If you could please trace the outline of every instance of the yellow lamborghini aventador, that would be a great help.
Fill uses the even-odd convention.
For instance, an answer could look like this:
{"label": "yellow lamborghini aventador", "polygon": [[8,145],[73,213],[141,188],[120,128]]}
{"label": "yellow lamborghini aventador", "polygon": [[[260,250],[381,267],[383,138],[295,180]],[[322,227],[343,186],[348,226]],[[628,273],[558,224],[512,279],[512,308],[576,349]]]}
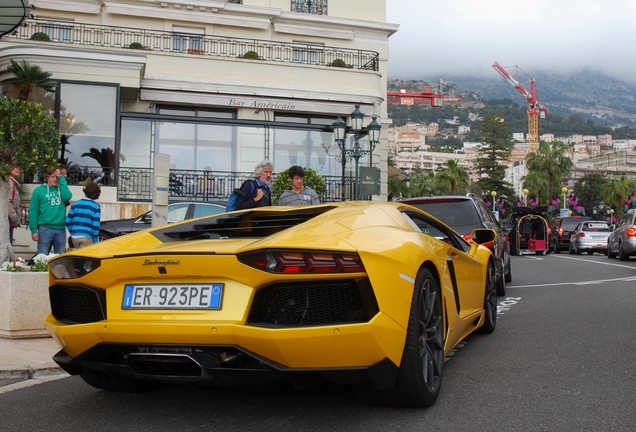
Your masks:
{"label": "yellow lamborghini aventador", "polygon": [[494,230],[475,229],[471,245],[445,224],[416,208],[401,203],[347,202],[307,207],[268,207],[215,215],[130,234],[58,256],[49,262],[51,314],[44,320],[49,331],[63,347],[53,358],[68,373],[81,376],[89,385],[106,390],[142,391],[167,382],[226,384],[269,382],[282,377],[296,384],[318,376],[343,384],[352,384],[374,402],[400,406],[427,406],[434,402],[440,390],[445,355],[473,331],[493,332],[497,315],[493,256],[482,243],[494,241]]}

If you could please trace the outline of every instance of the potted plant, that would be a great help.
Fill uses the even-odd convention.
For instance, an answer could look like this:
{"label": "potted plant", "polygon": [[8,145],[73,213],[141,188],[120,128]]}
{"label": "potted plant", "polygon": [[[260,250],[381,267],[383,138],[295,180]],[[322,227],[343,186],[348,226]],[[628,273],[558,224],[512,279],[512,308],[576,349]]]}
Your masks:
{"label": "potted plant", "polygon": [[345,68],[349,67],[344,60],[338,58],[338,59],[333,60],[330,66],[337,67]]}
{"label": "potted plant", "polygon": [[38,41],[42,41],[49,42],[52,40],[50,38],[46,33],[42,32],[36,32],[31,35],[30,40]]}
{"label": "potted plant", "polygon": [[242,58],[251,59],[260,59],[260,57],[256,51],[250,50],[243,54]]}
{"label": "potted plant", "polygon": [[33,263],[29,266],[23,258],[17,258],[12,262],[5,262],[0,268],[0,337],[13,339],[49,336],[43,323],[43,319],[50,311],[50,305],[48,293],[48,262],[55,254],[46,255],[40,254],[33,258]]}
{"label": "potted plant", "polygon": [[144,49],[144,47],[141,43],[137,42],[133,42],[127,47],[130,49]]}

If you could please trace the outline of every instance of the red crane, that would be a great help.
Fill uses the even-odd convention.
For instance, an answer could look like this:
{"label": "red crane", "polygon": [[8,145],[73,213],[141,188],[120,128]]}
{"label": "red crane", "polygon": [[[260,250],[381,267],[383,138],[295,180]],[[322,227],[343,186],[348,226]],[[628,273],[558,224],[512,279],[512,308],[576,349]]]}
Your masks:
{"label": "red crane", "polygon": [[[534,78],[530,78],[530,92],[501,65],[497,61],[491,66],[507,81],[525,98],[529,105],[528,110],[528,135],[529,151],[534,152],[538,151],[539,142],[538,117],[544,118],[548,111],[537,99],[537,92]],[[524,72],[517,66],[515,66],[515,76],[519,77],[519,72]]]}

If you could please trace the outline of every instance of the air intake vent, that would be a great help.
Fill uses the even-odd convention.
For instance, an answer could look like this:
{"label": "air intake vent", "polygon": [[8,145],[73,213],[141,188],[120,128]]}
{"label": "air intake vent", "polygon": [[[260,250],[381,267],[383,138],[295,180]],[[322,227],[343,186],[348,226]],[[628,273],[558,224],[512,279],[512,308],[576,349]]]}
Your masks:
{"label": "air intake vent", "polygon": [[49,290],[52,314],[59,321],[69,324],[80,324],[101,321],[106,319],[106,311],[105,292],[84,286],[53,285]]}

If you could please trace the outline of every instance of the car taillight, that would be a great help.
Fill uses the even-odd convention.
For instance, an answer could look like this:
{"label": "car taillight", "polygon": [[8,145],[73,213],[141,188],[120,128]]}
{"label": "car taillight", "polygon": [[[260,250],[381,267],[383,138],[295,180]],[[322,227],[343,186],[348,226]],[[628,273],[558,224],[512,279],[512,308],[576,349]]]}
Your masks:
{"label": "car taillight", "polygon": [[628,236],[632,237],[636,236],[636,228],[632,227],[628,228],[627,228],[626,232],[626,236]]}
{"label": "car taillight", "polygon": [[558,229],[558,235],[561,237],[563,234],[563,229],[564,228],[560,227]]}
{"label": "car taillight", "polygon": [[585,237],[585,233],[583,232],[579,232],[578,235],[578,237]]}
{"label": "car taillight", "polygon": [[239,261],[251,267],[273,273],[345,273],[364,272],[365,270],[358,254],[354,253],[311,251],[279,250],[265,250],[242,254],[238,256]]}

